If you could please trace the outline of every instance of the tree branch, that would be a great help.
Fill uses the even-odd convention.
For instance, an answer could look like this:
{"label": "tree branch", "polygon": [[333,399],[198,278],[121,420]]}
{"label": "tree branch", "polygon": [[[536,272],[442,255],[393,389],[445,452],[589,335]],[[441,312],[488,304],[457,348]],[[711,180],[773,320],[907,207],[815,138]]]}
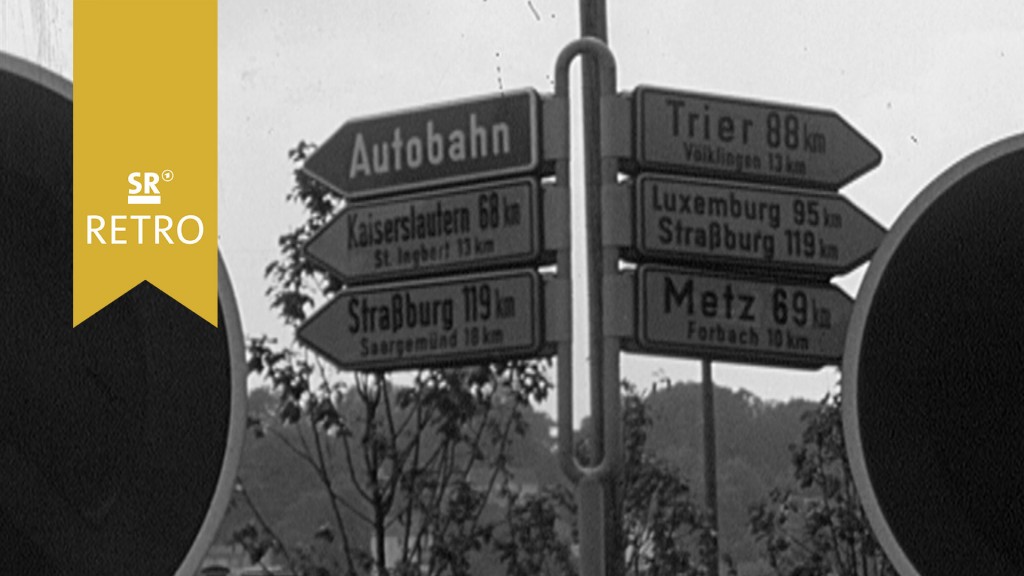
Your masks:
{"label": "tree branch", "polygon": [[240,488],[235,492],[240,494],[244,500],[246,505],[252,512],[260,526],[271,538],[275,542],[288,563],[290,568],[294,571],[297,567],[283,542],[272,528],[254,503],[245,487],[244,479],[239,475],[236,480],[236,484]]}

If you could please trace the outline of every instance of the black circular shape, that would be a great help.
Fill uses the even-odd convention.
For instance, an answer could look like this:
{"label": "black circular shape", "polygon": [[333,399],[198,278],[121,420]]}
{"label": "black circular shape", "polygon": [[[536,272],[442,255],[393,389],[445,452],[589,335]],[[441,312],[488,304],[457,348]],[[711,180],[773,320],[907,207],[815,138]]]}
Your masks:
{"label": "black circular shape", "polygon": [[214,327],[145,281],[90,318],[72,329],[72,109],[70,84],[32,65],[0,54],[0,177],[0,225],[4,239],[0,253],[0,269],[7,272],[0,295],[0,343],[4,370],[0,374],[0,548],[3,552],[3,573],[120,575],[194,573],[226,507],[238,461],[244,424],[244,363],[238,315],[223,262],[219,264],[218,327]]}
{"label": "black circular shape", "polygon": [[858,298],[846,354],[844,401],[850,403],[843,414],[856,480],[873,525],[886,551],[903,573],[930,576],[978,573],[1000,576],[1024,574],[1024,430],[1024,258],[1024,138],[1016,138],[962,162],[934,182],[905,213],[881,247]]}

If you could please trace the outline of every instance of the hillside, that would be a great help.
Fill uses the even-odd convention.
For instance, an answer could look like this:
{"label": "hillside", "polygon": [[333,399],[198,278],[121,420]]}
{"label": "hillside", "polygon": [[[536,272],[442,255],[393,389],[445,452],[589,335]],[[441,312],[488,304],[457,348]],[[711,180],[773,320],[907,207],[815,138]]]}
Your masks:
{"label": "hillside", "polygon": [[[803,428],[801,415],[815,408],[816,403],[803,400],[793,400],[786,402],[766,402],[744,390],[737,391],[716,387],[715,397],[720,547],[722,552],[731,554],[737,560],[750,561],[756,556],[756,550],[747,530],[747,511],[750,504],[766,497],[771,487],[789,484],[792,477],[789,446],[798,441]],[[697,502],[704,503],[703,466],[703,422],[700,384],[689,383],[659,388],[648,397],[648,408],[653,422],[647,444],[649,450],[673,463],[690,482]]]}
{"label": "hillside", "polygon": [[[756,549],[746,529],[748,506],[766,496],[772,486],[788,484],[791,476],[789,446],[798,440],[802,429],[801,415],[815,407],[815,403],[801,400],[782,403],[766,402],[748,392],[717,388],[715,392],[718,457],[721,550],[741,562],[755,559]],[[259,439],[250,434],[247,439],[239,474],[260,512],[285,542],[309,542],[318,527],[329,521],[331,516],[322,496],[323,489],[309,467],[274,434]],[[649,392],[647,401],[652,422],[646,449],[672,463],[690,483],[696,502],[703,502],[703,471],[701,389],[698,384],[679,383]],[[519,471],[517,480],[544,485],[561,481],[557,464],[553,455],[552,422],[545,414],[535,412],[528,417],[529,426],[526,439],[512,450],[512,467]],[[231,534],[251,519],[251,511],[236,502],[223,522],[218,541],[230,542]],[[250,400],[250,412],[272,413],[277,401],[267,390],[253,390]],[[296,442],[298,431],[294,426],[284,427],[267,418],[275,433]],[[353,537],[364,542],[369,540],[369,533],[356,532]]]}

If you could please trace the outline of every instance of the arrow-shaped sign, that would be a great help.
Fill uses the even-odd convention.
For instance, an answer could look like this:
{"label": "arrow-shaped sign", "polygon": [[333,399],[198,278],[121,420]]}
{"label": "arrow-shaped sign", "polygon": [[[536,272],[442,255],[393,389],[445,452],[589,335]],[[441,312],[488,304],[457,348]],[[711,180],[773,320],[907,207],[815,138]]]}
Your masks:
{"label": "arrow-shaped sign", "polygon": [[483,184],[368,202],[350,203],[306,245],[306,254],[349,284],[387,279],[405,279],[439,273],[473,270],[518,264],[536,263],[542,257],[540,236],[538,187],[535,179],[522,179],[491,184]]}
{"label": "arrow-shaped sign", "polygon": [[881,153],[835,112],[782,104],[639,86],[634,93],[635,125],[635,159],[638,169],[720,177],[727,179],[777,183],[812,188],[837,189],[879,164]]}
{"label": "arrow-shaped sign", "polygon": [[484,97],[347,121],[306,160],[303,170],[338,194],[354,199],[538,172],[540,168],[540,143],[539,96],[534,90],[521,90]]}
{"label": "arrow-shaped sign", "polygon": [[817,367],[840,362],[844,348],[846,332],[853,304],[845,293],[831,285],[802,285],[797,283],[768,281],[695,270],[677,269],[645,265],[639,268],[637,294],[638,307],[636,343],[640,351],[695,357],[800,367]]}
{"label": "arrow-shaped sign", "polygon": [[542,315],[543,301],[540,275],[535,270],[520,270],[511,272],[484,274],[384,285],[376,285],[344,291],[310,318],[298,331],[298,338],[341,368],[351,370],[384,370],[445,365],[469,364],[484,361],[541,355],[544,344]]}
{"label": "arrow-shaped sign", "polygon": [[636,250],[641,259],[671,262],[734,265],[826,277],[847,272],[866,261],[881,242],[886,230],[845,197],[830,193],[784,189],[761,185],[756,187],[732,183],[648,175],[641,175],[636,181]]}

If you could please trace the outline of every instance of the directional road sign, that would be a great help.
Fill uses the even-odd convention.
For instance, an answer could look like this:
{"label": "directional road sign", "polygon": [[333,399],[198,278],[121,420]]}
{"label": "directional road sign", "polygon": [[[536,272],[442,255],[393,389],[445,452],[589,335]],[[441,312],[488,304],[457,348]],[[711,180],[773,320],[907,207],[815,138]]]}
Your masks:
{"label": "directional road sign", "polygon": [[639,86],[634,93],[636,165],[639,169],[721,177],[726,179],[781,183],[804,187],[836,189],[879,164],[882,155],[875,147],[834,112],[774,103]]}
{"label": "directional road sign", "polygon": [[851,203],[847,198],[831,193],[792,190],[761,185],[756,187],[732,183],[648,175],[641,175],[635,183],[636,249],[641,259],[672,262],[731,265],[824,276],[848,272],[868,259],[884,237],[885,229]]}
{"label": "directional road sign", "polygon": [[534,90],[520,90],[485,97],[347,121],[307,159],[302,170],[337,193],[354,199],[538,172],[541,164],[539,97]]}
{"label": "directional road sign", "polygon": [[521,179],[491,184],[482,184],[404,197],[349,204],[306,245],[307,254],[348,283],[387,279],[404,279],[443,272],[464,271],[507,265],[537,263],[542,256],[540,230],[538,185],[536,180]]}
{"label": "directional road sign", "polygon": [[754,363],[774,364],[797,367],[818,367],[839,362],[842,356],[847,326],[853,301],[838,288],[830,285],[804,285],[788,282],[767,281],[710,272],[645,265],[639,268],[637,294],[638,307],[636,339],[640,351]]}
{"label": "directional road sign", "polygon": [[492,360],[540,355],[544,344],[541,313],[543,302],[540,276],[533,269],[509,272],[471,275],[433,280],[373,286],[345,291],[309,319],[299,330],[300,339],[343,369],[356,370],[390,369],[463,364]]}

